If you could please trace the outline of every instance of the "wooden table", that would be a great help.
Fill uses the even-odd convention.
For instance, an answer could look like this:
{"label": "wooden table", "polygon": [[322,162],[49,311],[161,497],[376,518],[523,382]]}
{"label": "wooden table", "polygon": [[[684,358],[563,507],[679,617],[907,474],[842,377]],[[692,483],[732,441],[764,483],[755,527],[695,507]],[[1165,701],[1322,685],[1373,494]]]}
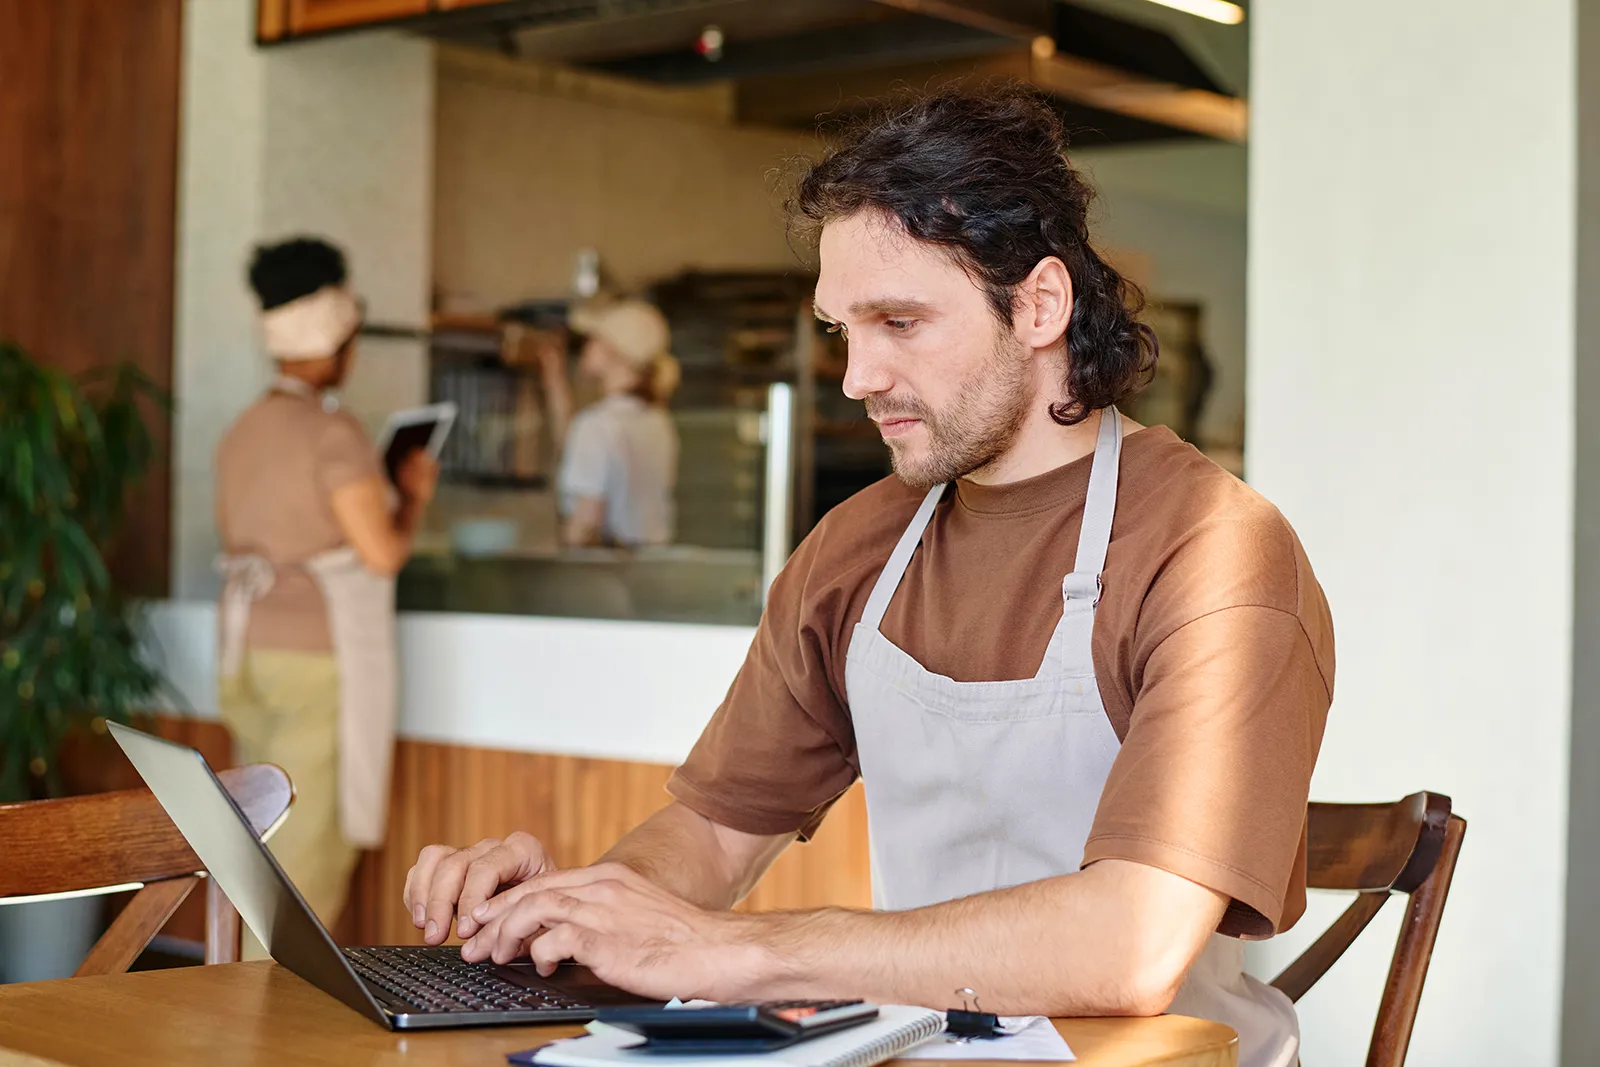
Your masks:
{"label": "wooden table", "polygon": [[[0,986],[0,1067],[215,1067],[391,1067],[503,1067],[506,1053],[579,1032],[576,1027],[526,1027],[402,1033],[387,1032],[269,960]],[[1085,1067],[1132,1067],[1156,1063],[1168,1067],[1237,1067],[1234,1032],[1221,1025],[1176,1015],[1156,1018],[1059,1020],[1056,1025]]]}

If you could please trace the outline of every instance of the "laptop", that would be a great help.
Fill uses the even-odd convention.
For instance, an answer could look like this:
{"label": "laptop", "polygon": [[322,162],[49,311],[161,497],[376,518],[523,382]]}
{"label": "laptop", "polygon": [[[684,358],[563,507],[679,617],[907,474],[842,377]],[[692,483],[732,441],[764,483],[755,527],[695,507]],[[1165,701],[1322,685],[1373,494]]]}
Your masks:
{"label": "laptop", "polygon": [[400,1030],[515,1024],[520,1025],[590,1021],[602,1006],[657,1004],[605,984],[586,968],[564,964],[549,978],[540,977],[530,961],[501,965],[464,962],[457,947],[401,946],[338,948],[198,751],[111,722],[114,737],[202,863],[274,960],[327,994],[389,1029]]}

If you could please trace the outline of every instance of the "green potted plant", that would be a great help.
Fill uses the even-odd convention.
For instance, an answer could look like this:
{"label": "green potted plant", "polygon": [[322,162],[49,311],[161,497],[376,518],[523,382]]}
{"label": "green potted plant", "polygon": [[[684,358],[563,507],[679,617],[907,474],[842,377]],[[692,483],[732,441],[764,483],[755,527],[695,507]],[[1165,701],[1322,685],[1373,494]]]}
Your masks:
{"label": "green potted plant", "polygon": [[[37,363],[13,343],[0,340],[0,517],[0,804],[62,795],[59,757],[63,739],[76,730],[103,730],[104,720],[126,722],[133,712],[150,709],[164,685],[161,674],[141,653],[138,609],[113,578],[106,561],[123,523],[129,492],[146,474],[154,454],[153,436],[140,408],[148,402],[166,411],[167,394],[132,364],[107,365],[75,377]],[[0,910],[11,929],[38,927],[38,915],[26,919],[9,906]],[[11,959],[27,956],[12,934],[0,933]]]}

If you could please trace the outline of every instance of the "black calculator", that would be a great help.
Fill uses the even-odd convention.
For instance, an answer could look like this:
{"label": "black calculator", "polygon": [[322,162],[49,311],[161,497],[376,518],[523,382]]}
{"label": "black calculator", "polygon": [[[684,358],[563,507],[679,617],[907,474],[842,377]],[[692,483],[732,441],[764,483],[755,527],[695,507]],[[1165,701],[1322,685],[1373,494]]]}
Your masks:
{"label": "black calculator", "polygon": [[859,1000],[794,1000],[788,1001],[673,1008],[642,1006],[600,1008],[596,1020],[646,1037],[637,1051],[668,1053],[717,1053],[765,1051],[782,1048],[810,1038],[867,1022],[879,1016],[878,1005]]}

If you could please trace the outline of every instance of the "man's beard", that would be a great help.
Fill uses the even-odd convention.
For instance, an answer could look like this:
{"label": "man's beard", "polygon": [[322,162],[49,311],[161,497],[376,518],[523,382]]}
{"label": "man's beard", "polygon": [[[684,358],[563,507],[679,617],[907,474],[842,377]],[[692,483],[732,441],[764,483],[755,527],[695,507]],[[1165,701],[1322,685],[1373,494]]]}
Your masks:
{"label": "man's beard", "polygon": [[911,456],[907,444],[889,440],[894,473],[910,487],[925,489],[977,472],[997,460],[1011,447],[1035,397],[1026,360],[1021,357],[1020,346],[1014,339],[1001,335],[990,358],[962,384],[951,404],[937,415],[916,397],[888,395],[869,397],[864,401],[869,416],[876,418],[914,418],[921,421],[927,435],[927,447],[920,455]]}

